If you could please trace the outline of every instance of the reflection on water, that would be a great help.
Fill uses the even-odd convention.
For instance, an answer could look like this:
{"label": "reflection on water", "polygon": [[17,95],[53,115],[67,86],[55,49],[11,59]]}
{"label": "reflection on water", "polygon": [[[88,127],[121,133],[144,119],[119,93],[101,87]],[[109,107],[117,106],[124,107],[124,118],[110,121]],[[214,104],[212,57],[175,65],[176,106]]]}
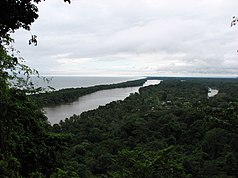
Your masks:
{"label": "reflection on water", "polygon": [[[123,100],[127,97],[132,93],[138,92],[138,91],[140,87],[129,87],[127,88],[121,88],[105,90],[100,91],[80,97],[77,101],[71,103],[65,104],[49,107],[45,107],[44,110],[46,113],[46,115],[51,124],[59,123],[60,120],[63,120],[68,117],[68,118],[74,114],[78,115],[85,111],[86,111],[98,108],[100,106],[106,105],[108,103],[113,102],[111,101]],[[161,81],[157,80],[149,80],[142,86],[145,86],[157,84]]]}
{"label": "reflection on water", "polygon": [[57,105],[59,106],[48,107],[44,108],[44,109],[49,120],[51,124],[57,123],[61,120],[62,120],[73,115],[74,114],[81,114],[82,112],[98,108],[98,107],[117,100],[122,100],[129,96],[131,92],[132,93],[138,92],[139,87],[130,87],[126,88],[122,88],[116,89],[104,90],[100,91],[80,97],[77,101],[67,104]]}

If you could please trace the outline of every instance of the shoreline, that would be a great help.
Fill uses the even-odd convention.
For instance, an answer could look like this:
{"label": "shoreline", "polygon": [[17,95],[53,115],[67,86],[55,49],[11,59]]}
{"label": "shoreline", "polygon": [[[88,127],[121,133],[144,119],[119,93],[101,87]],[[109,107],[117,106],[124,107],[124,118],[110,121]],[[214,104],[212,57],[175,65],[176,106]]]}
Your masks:
{"label": "shoreline", "polygon": [[56,106],[62,104],[70,103],[77,100],[80,97],[99,91],[112,89],[121,88],[133,87],[142,86],[149,79],[145,78],[143,79],[133,80],[129,81],[111,84],[96,85],[88,87],[72,88],[66,88],[46,93],[41,93],[29,96],[36,102],[36,103],[42,107],[52,106]]}

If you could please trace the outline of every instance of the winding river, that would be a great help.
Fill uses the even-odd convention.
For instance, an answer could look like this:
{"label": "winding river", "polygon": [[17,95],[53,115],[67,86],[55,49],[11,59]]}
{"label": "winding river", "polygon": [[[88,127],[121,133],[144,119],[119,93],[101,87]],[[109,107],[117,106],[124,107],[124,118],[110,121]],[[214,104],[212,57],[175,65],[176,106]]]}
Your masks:
{"label": "winding river", "polygon": [[60,120],[63,120],[68,117],[68,118],[74,114],[78,115],[85,111],[91,110],[107,104],[113,101],[122,100],[123,100],[127,97],[132,93],[138,92],[139,88],[151,85],[159,84],[161,80],[147,80],[147,81],[143,86],[135,87],[120,88],[105,90],[98,91],[78,98],[79,99],[71,103],[65,104],[49,107],[45,107],[44,109],[45,113],[48,118],[49,122],[52,124],[59,123]]}

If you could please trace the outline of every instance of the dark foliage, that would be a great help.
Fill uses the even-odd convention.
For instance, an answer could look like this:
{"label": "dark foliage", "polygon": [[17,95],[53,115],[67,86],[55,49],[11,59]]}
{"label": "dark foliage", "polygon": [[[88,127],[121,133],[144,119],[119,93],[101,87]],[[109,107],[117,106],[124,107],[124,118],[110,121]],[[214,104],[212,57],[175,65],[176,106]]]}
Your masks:
{"label": "dark foliage", "polygon": [[[21,87],[10,87],[8,79],[16,79],[17,68],[21,66],[20,71],[30,74],[32,70],[21,64],[14,54],[10,55],[13,48],[8,48],[12,40],[9,34],[15,30],[21,28],[28,30],[38,16],[38,10],[36,4],[42,0],[0,0],[0,7],[0,177],[49,177],[53,178],[64,177],[68,178],[77,177],[146,177],[150,178],[159,177],[174,177],[178,178],[191,177],[201,178],[220,177],[238,178],[238,84],[237,79],[196,79],[192,78],[180,79],[163,78],[163,82],[159,85],[140,88],[140,94],[134,94],[122,101],[114,102],[95,110],[83,113],[79,116],[75,115],[51,127],[40,109],[26,94],[26,89]],[[132,85],[127,83],[120,86],[98,86],[87,88],[63,90],[49,94],[39,95],[45,105],[49,101],[55,104],[74,100],[73,94],[79,96],[95,91],[112,87],[123,87]],[[207,97],[208,87],[219,89],[219,94],[211,99]],[[36,36],[32,36],[30,43],[37,44]],[[232,26],[237,22],[237,18],[233,17]],[[55,101],[58,96],[61,101]]]}
{"label": "dark foliage", "polygon": [[[1,0],[0,3],[0,40],[10,34],[9,33],[9,32],[13,32],[19,28],[23,28],[27,30],[30,30],[30,26],[38,17],[38,9],[36,5],[38,3],[42,1],[43,0]],[[65,2],[69,2],[70,4],[70,0],[64,0]]]}
{"label": "dark foliage", "polygon": [[[140,89],[140,94],[134,94],[122,101],[117,102],[113,102],[96,110],[85,112],[79,116],[75,115],[68,119],[53,126],[55,132],[62,133],[71,133],[73,140],[71,145],[65,153],[63,170],[72,170],[82,177],[194,177],[200,178],[209,177],[237,177],[238,167],[238,150],[237,146],[238,136],[238,83],[237,79],[189,79],[184,80],[172,79],[166,79],[160,84],[156,86],[151,86]],[[219,94],[211,98],[207,97],[208,87],[219,89]]]}
{"label": "dark foliage", "polygon": [[[15,57],[16,50],[11,45],[14,40],[10,38],[10,33],[19,28],[23,28],[29,31],[31,23],[38,17],[36,4],[41,0],[2,0],[0,2],[0,177],[8,178],[23,177],[50,177],[57,169],[61,165],[62,151],[65,147],[70,139],[70,135],[66,135],[53,133],[47,119],[39,107],[31,100],[27,97],[27,93],[32,92],[32,84],[28,82],[29,75],[36,71],[21,63],[23,59]],[[36,43],[36,37],[32,36],[31,43]],[[14,79],[15,83],[11,85],[11,83]]]}

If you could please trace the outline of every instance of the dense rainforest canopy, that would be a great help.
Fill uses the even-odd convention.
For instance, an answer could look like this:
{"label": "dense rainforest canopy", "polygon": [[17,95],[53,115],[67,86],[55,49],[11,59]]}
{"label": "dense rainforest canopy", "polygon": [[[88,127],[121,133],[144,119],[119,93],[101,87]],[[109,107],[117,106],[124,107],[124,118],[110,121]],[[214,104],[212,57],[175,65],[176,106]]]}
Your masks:
{"label": "dense rainforest canopy", "polygon": [[[53,126],[53,130],[57,133],[68,133],[72,134],[72,140],[67,150],[64,152],[65,156],[63,163],[63,170],[72,170],[77,173],[79,177],[152,177],[198,177],[196,178],[225,177],[234,178],[238,176],[238,149],[237,145],[238,139],[238,79],[185,79],[163,78],[163,82],[158,85],[141,88],[139,92],[130,96],[123,101],[116,101],[94,110],[82,113],[80,116],[75,115]],[[208,98],[208,87],[219,89],[218,95]]]}
{"label": "dense rainforest canopy", "polygon": [[[28,80],[30,75],[35,71],[22,64],[22,60],[14,56],[15,49],[10,45],[13,41],[9,34],[20,28],[30,29],[30,26],[38,16],[37,4],[41,0],[0,0],[0,7],[0,177],[7,177],[11,178],[18,177],[49,177],[53,178],[62,177],[117,177],[136,177],[140,178],[169,177],[195,177],[200,178],[221,177],[234,178],[238,176],[238,79],[196,79],[162,78],[163,82],[158,85],[141,88],[139,92],[131,95],[123,101],[116,101],[94,110],[70,117],[52,126],[48,122],[42,110],[34,101],[41,101],[42,106],[49,104],[57,104],[74,100],[78,96],[109,87],[105,86],[77,89],[70,89],[32,96],[26,95],[32,92],[37,92]],[[207,95],[208,87],[219,89],[219,94],[209,99]],[[37,44],[36,37],[32,36],[29,42]],[[9,80],[17,81],[13,86]],[[125,83],[122,87],[126,87],[129,83]],[[26,77],[18,76],[24,73]],[[55,100],[59,97],[63,100]]]}

